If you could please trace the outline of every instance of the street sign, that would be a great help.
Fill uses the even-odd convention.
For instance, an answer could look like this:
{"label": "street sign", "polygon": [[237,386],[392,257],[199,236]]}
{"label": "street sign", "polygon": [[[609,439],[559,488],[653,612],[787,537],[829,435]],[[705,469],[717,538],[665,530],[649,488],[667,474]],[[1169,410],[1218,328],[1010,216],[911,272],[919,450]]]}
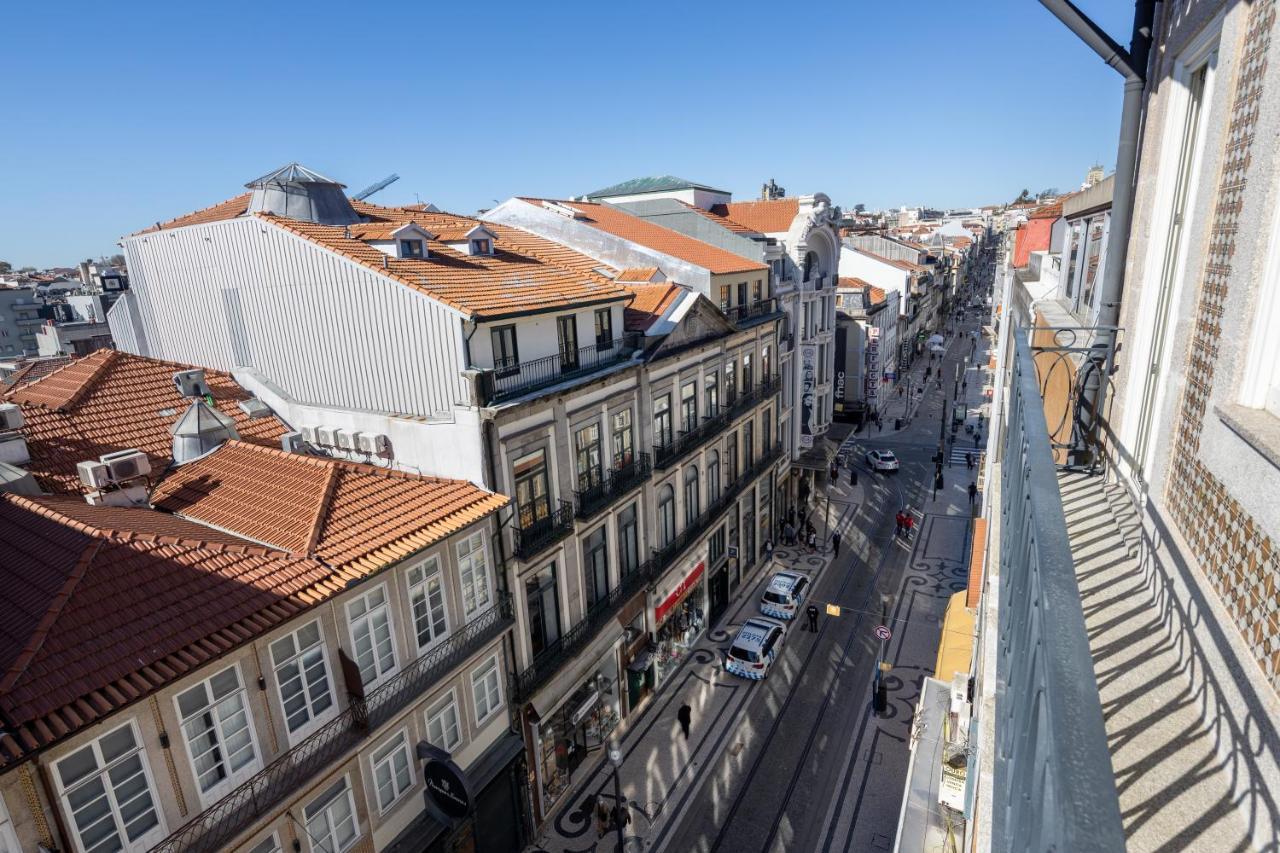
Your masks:
{"label": "street sign", "polygon": [[882,640],[889,640],[892,636],[891,631],[886,625],[877,625],[874,630],[875,636]]}
{"label": "street sign", "polygon": [[841,609],[839,605],[833,604],[827,604],[825,608],[827,616],[835,616],[837,617],[841,615]]}

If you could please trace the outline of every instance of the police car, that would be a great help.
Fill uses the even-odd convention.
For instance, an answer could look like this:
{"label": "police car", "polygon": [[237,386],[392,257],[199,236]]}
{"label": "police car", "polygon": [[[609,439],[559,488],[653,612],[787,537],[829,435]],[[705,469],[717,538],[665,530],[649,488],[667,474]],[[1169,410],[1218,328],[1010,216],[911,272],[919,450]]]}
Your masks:
{"label": "police car", "polygon": [[779,654],[785,632],[783,623],[768,618],[756,617],[747,621],[739,630],[725,659],[724,666],[726,672],[753,680],[762,680],[768,673],[770,666]]}
{"label": "police car", "polygon": [[799,572],[779,571],[772,576],[759,604],[760,612],[766,616],[787,620],[794,619],[807,592],[810,581],[808,576]]}
{"label": "police car", "polygon": [[874,450],[866,453],[866,460],[868,465],[875,471],[897,471],[899,468],[899,463],[897,458],[893,452],[888,450]]}

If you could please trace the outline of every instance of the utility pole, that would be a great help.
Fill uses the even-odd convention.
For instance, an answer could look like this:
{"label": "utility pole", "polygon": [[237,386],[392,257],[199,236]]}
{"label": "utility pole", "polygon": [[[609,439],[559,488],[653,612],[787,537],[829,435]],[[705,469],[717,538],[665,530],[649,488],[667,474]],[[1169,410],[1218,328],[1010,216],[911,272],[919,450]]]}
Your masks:
{"label": "utility pole", "polygon": [[613,769],[613,783],[615,795],[615,804],[614,819],[617,835],[617,847],[618,853],[623,853],[625,846],[623,819],[624,809],[620,786],[619,773],[623,758],[620,746],[616,739],[611,738],[608,747],[608,757]]}
{"label": "utility pole", "polygon": [[[886,640],[881,636],[879,647],[878,657],[875,675],[873,705],[874,710],[882,715],[887,709],[887,689],[882,678],[885,664]],[[886,592],[881,594],[882,613],[880,625],[888,626],[888,608],[890,597]]]}

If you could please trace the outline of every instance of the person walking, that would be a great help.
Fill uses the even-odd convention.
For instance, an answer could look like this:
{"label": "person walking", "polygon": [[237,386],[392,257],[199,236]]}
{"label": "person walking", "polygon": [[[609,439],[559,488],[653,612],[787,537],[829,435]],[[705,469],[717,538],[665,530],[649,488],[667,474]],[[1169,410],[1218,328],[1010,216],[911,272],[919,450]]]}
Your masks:
{"label": "person walking", "polygon": [[833,560],[838,558],[842,539],[840,533],[837,531],[832,533],[831,539],[833,550]]}
{"label": "person walking", "polygon": [[856,470],[851,463],[849,470],[849,482],[850,486],[856,486],[858,481],[858,476]]}
{"label": "person walking", "polygon": [[978,490],[975,482],[971,482],[968,487],[968,493],[970,506],[975,503]]}
{"label": "person walking", "polygon": [[838,482],[838,462],[834,460],[831,463],[829,473],[829,482],[834,485]]}
{"label": "person walking", "polygon": [[817,623],[819,611],[815,604],[810,604],[806,609],[806,613],[808,620],[808,628],[810,632],[817,633]]}
{"label": "person walking", "polygon": [[796,532],[794,527],[790,521],[788,521],[785,526],[784,531],[784,543],[788,545],[793,545],[795,541]]}
{"label": "person walking", "polygon": [[689,739],[691,723],[691,708],[686,702],[679,708],[677,716],[680,727],[686,741]]}
{"label": "person walking", "polygon": [[909,541],[915,525],[915,520],[913,515],[909,512],[904,512],[904,526],[907,540]]}
{"label": "person walking", "polygon": [[596,800],[596,805],[594,811],[594,816],[597,833],[597,838],[601,838],[611,829],[610,818],[610,809],[603,796],[599,796]]}
{"label": "person walking", "polygon": [[974,454],[971,452],[967,452],[965,456],[966,461],[967,469],[972,470],[974,467]]}
{"label": "person walking", "polygon": [[895,520],[896,526],[895,533],[895,537],[901,537],[904,529],[904,514],[900,509],[895,515]]}
{"label": "person walking", "polygon": [[975,430],[974,439],[974,445],[975,449],[980,448],[981,438],[981,434]]}
{"label": "person walking", "polygon": [[766,560],[771,560],[773,551],[773,544],[771,539],[767,539],[764,544],[764,549]]}
{"label": "person walking", "polygon": [[817,553],[817,541],[816,532],[811,527],[808,536],[808,546],[811,553]]}

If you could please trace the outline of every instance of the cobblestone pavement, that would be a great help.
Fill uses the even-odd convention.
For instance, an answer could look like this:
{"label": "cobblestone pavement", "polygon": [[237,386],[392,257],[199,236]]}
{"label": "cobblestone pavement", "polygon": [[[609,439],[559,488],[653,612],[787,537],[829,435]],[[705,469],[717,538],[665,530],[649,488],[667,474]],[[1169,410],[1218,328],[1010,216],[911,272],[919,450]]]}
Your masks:
{"label": "cobblestone pavement", "polygon": [[[859,464],[868,449],[892,448],[903,462],[899,475],[872,474],[861,466],[856,487],[842,470],[841,483],[816,497],[815,514],[843,534],[841,554],[782,548],[740,588],[726,615],[696,646],[684,665],[625,731],[619,783],[633,819],[626,831],[626,849],[683,851],[884,850],[892,849],[907,766],[912,717],[923,677],[932,673],[948,596],[964,588],[970,507],[966,490],[973,477],[958,454],[944,470],[944,488],[933,496],[933,463],[943,416],[942,393],[952,391],[949,381],[941,391],[932,383],[903,431],[865,432],[847,437],[841,451]],[[723,673],[720,662],[738,625],[755,613],[764,586],[773,570],[794,567],[816,575],[812,601],[839,604],[841,616],[822,616],[816,634],[797,622],[790,626],[782,652],[765,681],[751,682]],[[539,837],[535,849],[554,851],[617,850],[616,835],[598,836],[589,809],[597,796],[613,799],[613,770],[601,755]],[[970,354],[965,401],[973,424],[983,400],[984,341],[973,352],[964,325],[940,365],[946,370]],[[870,696],[880,646],[872,631],[883,617],[893,633],[884,654],[893,667],[886,677],[890,705],[881,717],[873,713]],[[892,515],[906,505],[918,519],[917,535],[908,543],[894,536]],[[689,740],[682,737],[675,714],[685,702],[693,709]]]}

